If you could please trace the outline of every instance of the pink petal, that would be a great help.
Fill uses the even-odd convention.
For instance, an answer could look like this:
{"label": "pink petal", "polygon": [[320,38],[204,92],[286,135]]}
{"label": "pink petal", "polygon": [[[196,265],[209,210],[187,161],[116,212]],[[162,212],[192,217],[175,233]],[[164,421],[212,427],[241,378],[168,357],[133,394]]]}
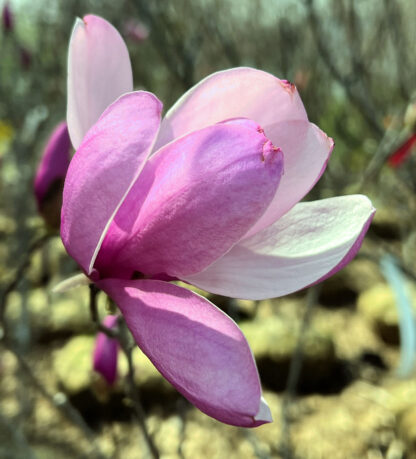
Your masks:
{"label": "pink petal", "polygon": [[[268,73],[255,69],[241,67],[215,73],[207,77],[183,95],[168,112],[163,120],[159,137],[156,146],[158,148],[174,139],[193,131],[219,122],[226,119],[243,117],[252,119],[263,127],[283,121],[296,120],[307,120],[307,116],[301,100],[295,86]],[[274,144],[280,146],[278,139],[271,138],[265,129],[266,134]]]}
{"label": "pink petal", "polygon": [[[117,340],[112,338],[101,332],[99,332],[97,337],[93,354],[93,366],[94,370],[101,374],[110,386],[114,383],[117,377],[117,370],[118,344]],[[107,315],[103,321],[103,325],[110,329],[116,329],[118,317],[115,315]]]}
{"label": "pink petal", "polygon": [[105,109],[121,95],[133,90],[132,70],[128,53],[126,46],[121,36],[113,26],[101,17],[88,15],[82,20],[78,18],[75,23],[70,42],[68,60],[68,94],[67,117],[69,131],[73,146],[76,150],[81,143],[84,136],[89,129],[98,119]]}
{"label": "pink petal", "polygon": [[370,201],[363,195],[353,195],[297,204],[288,214],[275,223],[262,231],[234,246],[232,250],[201,273],[183,277],[186,281],[210,292],[233,297],[252,299],[261,299],[282,296],[304,288],[333,274],[344,266],[357,254],[375,211]]}
{"label": "pink petal", "polygon": [[109,279],[96,283],[117,303],[136,342],[166,379],[172,383],[180,393],[203,412],[223,422],[237,426],[252,427],[271,421],[270,412],[264,402],[261,403],[261,388],[257,369],[250,349],[244,336],[236,324],[227,316],[207,300],[192,292],[177,286],[160,281],[149,280],[124,281],[116,279]]}
{"label": "pink petal", "polygon": [[192,133],[167,145],[151,158],[117,214],[104,242],[95,266],[103,277],[122,277],[131,278],[132,271],[139,271],[148,277],[163,273],[173,277],[199,272],[229,250],[248,230],[266,209],[279,183],[283,165],[281,152],[272,145],[263,134],[253,127],[252,120],[240,121],[235,123],[219,124]]}
{"label": "pink petal", "polygon": [[70,160],[71,143],[69,137],[67,126],[66,122],[61,122],[53,131],[47,143],[35,176],[34,185],[34,191],[39,208],[42,208],[42,203],[48,192],[57,180],[63,181],[66,175]]}
{"label": "pink petal", "polygon": [[98,121],[88,132],[70,164],[65,182],[61,222],[61,234],[63,242],[68,252],[81,266],[87,274],[91,273],[93,264],[106,230],[125,195],[139,174],[153,145],[160,123],[162,104],[155,96],[147,92],[139,91],[122,96],[105,111]]}
{"label": "pink petal", "polygon": [[268,209],[254,226],[250,229],[245,238],[250,236],[270,225],[287,212],[306,195],[319,179],[324,171],[334,146],[334,141],[315,125],[306,121],[285,121],[264,127],[266,134],[284,151],[284,172],[277,192]]}

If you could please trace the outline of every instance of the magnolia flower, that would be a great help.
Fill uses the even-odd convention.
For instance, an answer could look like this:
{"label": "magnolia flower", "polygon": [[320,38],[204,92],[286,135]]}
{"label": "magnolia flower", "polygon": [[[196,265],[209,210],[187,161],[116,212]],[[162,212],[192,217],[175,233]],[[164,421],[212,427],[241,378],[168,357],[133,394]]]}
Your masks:
{"label": "magnolia flower", "polygon": [[62,191],[64,181],[70,160],[71,143],[69,136],[66,122],[62,122],[56,126],[48,140],[36,173],[34,184],[34,192],[36,199],[39,212],[50,227],[58,229],[60,224],[60,216],[62,200]]}
{"label": "magnolia flower", "polygon": [[[119,347],[118,341],[114,338],[111,338],[102,332],[98,332],[93,354],[93,369],[102,375],[109,385],[113,385],[117,377],[118,346]],[[109,315],[104,318],[103,323],[104,326],[110,329],[115,329],[117,326],[118,317],[115,315]]]}
{"label": "magnolia flower", "polygon": [[130,20],[126,21],[124,25],[124,35],[133,41],[139,43],[146,40],[149,36],[149,30],[146,25],[139,21],[130,19]]}
{"label": "magnolia flower", "polygon": [[88,16],[76,22],[70,43],[68,86],[68,126],[72,141],[77,150],[68,170],[64,189],[61,228],[61,236],[67,250],[90,278],[116,302],[136,342],[159,370],[184,396],[205,413],[223,422],[239,426],[252,427],[271,421],[270,410],[262,397],[259,375],[250,349],[238,325],[206,299],[169,281],[179,279],[211,292],[239,298],[262,299],[284,295],[320,281],[342,268],[357,252],[374,213],[370,200],[363,196],[349,196],[297,204],[322,175],[333,148],[333,141],[309,120],[295,86],[264,72],[249,68],[238,68],[216,73],[206,78],[182,96],[161,121],[162,104],[153,94],[142,91],[132,92],[131,68],[126,48],[118,32],[102,18]]}

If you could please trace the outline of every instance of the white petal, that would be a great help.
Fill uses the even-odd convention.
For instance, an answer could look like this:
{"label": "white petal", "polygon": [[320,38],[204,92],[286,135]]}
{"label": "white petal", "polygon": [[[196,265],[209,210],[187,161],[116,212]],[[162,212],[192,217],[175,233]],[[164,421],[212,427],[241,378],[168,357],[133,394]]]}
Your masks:
{"label": "white petal", "polygon": [[236,245],[233,249],[202,272],[185,278],[187,282],[210,292],[237,298],[260,299],[282,296],[294,292],[332,275],[347,264],[357,253],[374,214],[375,210],[367,197],[360,195],[353,195],[310,202],[299,203],[293,209],[272,225]]}
{"label": "white petal", "polygon": [[274,422],[273,421],[273,420],[270,409],[266,401],[262,395],[260,402],[259,410],[256,416],[254,417],[255,421],[262,421],[266,423]]}
{"label": "white petal", "polygon": [[266,72],[246,67],[239,67],[217,72],[208,76],[186,92],[167,113],[162,123],[159,137],[156,145],[156,149],[176,138],[198,129],[232,118],[250,118],[264,128],[280,121],[297,120],[307,120],[306,112],[295,86]]}
{"label": "white petal", "polygon": [[100,17],[89,15],[82,20],[78,18],[75,23],[70,40],[68,58],[68,89],[67,120],[69,133],[73,146],[77,149],[86,133],[108,106],[123,94],[133,90],[133,82],[131,64],[126,46],[120,34],[112,25]]}

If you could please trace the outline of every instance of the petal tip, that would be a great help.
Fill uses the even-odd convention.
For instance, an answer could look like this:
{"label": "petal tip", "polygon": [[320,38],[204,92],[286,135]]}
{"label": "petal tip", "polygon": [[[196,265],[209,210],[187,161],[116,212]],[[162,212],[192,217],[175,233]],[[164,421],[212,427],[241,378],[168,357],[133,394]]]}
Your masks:
{"label": "petal tip", "polygon": [[285,80],[279,80],[280,83],[285,90],[291,95],[293,95],[296,91],[297,89],[294,83],[289,82],[291,81]]}
{"label": "petal tip", "polygon": [[259,425],[273,422],[273,420],[271,412],[269,407],[266,401],[263,396],[262,396],[260,400],[259,410],[258,411],[254,418],[256,425]]}

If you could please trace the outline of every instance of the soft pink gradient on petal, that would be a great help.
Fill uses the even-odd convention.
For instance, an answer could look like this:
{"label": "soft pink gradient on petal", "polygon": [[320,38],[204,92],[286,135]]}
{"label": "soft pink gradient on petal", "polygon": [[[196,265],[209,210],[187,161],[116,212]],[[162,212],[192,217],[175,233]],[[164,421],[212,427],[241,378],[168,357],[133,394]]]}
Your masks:
{"label": "soft pink gradient on petal", "polygon": [[[302,102],[295,86],[284,80],[280,80],[269,73],[251,68],[241,67],[218,72],[208,76],[184,94],[167,113],[162,123],[160,134],[155,147],[159,148],[173,139],[194,131],[230,118],[243,117],[249,118],[264,127],[281,121],[300,120],[307,120],[307,115]],[[275,145],[280,146],[277,140],[270,138]]]}
{"label": "soft pink gradient on petal", "polygon": [[71,142],[70,141],[66,122],[61,122],[56,127],[48,140],[37,170],[34,182],[34,191],[39,210],[41,208],[43,200],[47,194],[51,186],[58,180],[64,180],[70,161]]}
{"label": "soft pink gradient on petal", "polygon": [[64,188],[61,221],[61,237],[68,252],[81,266],[87,274],[91,274],[94,261],[105,232],[121,202],[139,174],[151,150],[159,129],[162,104],[153,94],[142,91],[138,91],[122,96],[106,110],[97,123],[90,129],[72,160],[69,167]]}
{"label": "soft pink gradient on petal", "polygon": [[238,244],[228,253],[201,273],[183,277],[187,282],[210,292],[237,298],[260,299],[282,296],[301,289],[327,277],[343,267],[355,256],[372,219],[375,211],[367,197],[360,195],[351,195],[298,204],[287,214],[275,223],[262,231]]}
{"label": "soft pink gradient on petal", "polygon": [[284,173],[275,196],[265,213],[248,232],[244,238],[249,237],[273,223],[287,212],[306,195],[319,179],[324,171],[334,146],[334,141],[315,125],[307,121],[284,121],[268,126],[264,126],[265,134],[284,151]]}
{"label": "soft pink gradient on petal", "polygon": [[312,285],[318,284],[323,281],[332,276],[342,269],[351,262],[360,249],[363,242],[365,236],[369,228],[375,214],[375,210],[373,207],[373,212],[365,224],[363,228],[361,233],[354,243],[354,244],[349,251],[339,263],[327,273],[322,277],[316,281],[314,281]]}
{"label": "soft pink gradient on petal", "polygon": [[[108,336],[102,332],[98,332],[93,355],[93,369],[102,375],[109,385],[113,385],[116,380],[117,376],[118,347],[119,345],[117,340]],[[118,317],[115,315],[109,315],[104,318],[103,323],[104,326],[110,329],[116,329]]]}
{"label": "soft pink gradient on petal", "polygon": [[167,145],[151,158],[117,214],[105,239],[95,267],[102,277],[121,277],[123,269],[129,279],[134,269],[148,276],[164,273],[173,277],[199,272],[229,250],[260,217],[275,194],[283,168],[282,153],[270,143],[261,130],[254,129],[251,120],[241,120],[236,123],[218,124],[190,134]]}
{"label": "soft pink gradient on petal", "polygon": [[75,150],[79,147],[85,134],[98,119],[107,107],[120,96],[133,90],[132,70],[127,48],[120,34],[112,25],[102,18],[94,15],[86,15],[83,20],[78,18],[75,23],[70,41],[68,59],[68,88],[67,119],[70,136]]}
{"label": "soft pink gradient on petal", "polygon": [[261,388],[257,369],[249,346],[239,327],[225,314],[204,298],[188,290],[162,281],[148,280],[125,281],[114,279],[108,279],[97,283],[118,305],[136,342],[166,379],[172,383],[178,391],[203,412],[223,422],[237,426],[255,427],[271,420],[270,412],[261,399]]}

